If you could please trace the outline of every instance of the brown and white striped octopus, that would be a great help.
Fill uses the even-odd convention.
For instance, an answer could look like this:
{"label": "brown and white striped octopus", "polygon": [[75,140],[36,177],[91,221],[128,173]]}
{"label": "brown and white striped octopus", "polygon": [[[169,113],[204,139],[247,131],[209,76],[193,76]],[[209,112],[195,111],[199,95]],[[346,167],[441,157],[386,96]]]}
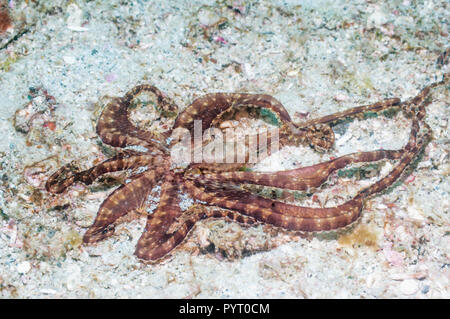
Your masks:
{"label": "brown and white striped octopus", "polygon": [[[402,102],[397,98],[388,99],[372,104],[353,108],[299,124],[295,123],[281,103],[269,95],[230,93],[213,93],[202,96],[177,115],[178,107],[169,101],[156,87],[149,85],[140,85],[132,89],[123,97],[114,99],[106,106],[98,120],[97,133],[103,142],[117,148],[138,146],[139,151],[126,149],[115,156],[85,171],[73,172],[70,165],[65,165],[48,178],[46,189],[52,193],[62,193],[74,183],[90,184],[103,174],[131,169],[137,172],[129,177],[129,181],[116,189],[101,204],[94,222],[84,235],[83,240],[86,244],[95,243],[113,235],[115,227],[129,212],[142,210],[152,189],[160,184],[160,199],[157,208],[146,216],[147,222],[144,231],[137,244],[135,253],[138,258],[147,261],[155,261],[165,256],[180,244],[198,221],[209,218],[224,218],[248,225],[264,223],[294,231],[315,232],[339,229],[356,221],[360,216],[367,198],[386,189],[404,175],[404,171],[427,143],[431,135],[431,130],[424,120],[426,108],[432,88],[444,83],[448,78],[447,74],[442,81],[425,87],[415,98]],[[334,141],[333,126],[341,120],[362,116],[368,112],[379,112],[391,109],[401,110],[412,123],[408,142],[399,150],[379,150],[353,153],[311,166],[276,172],[257,172],[248,170],[250,163],[192,163],[184,167],[175,167],[171,161],[170,151],[174,141],[168,138],[178,127],[193,133],[195,120],[201,120],[203,131],[221,123],[224,114],[245,107],[250,107],[267,111],[276,116],[279,126],[278,140],[280,145],[309,145],[319,151],[332,149]],[[295,191],[307,191],[321,186],[332,173],[354,163],[374,162],[381,160],[392,160],[396,163],[388,174],[373,184],[360,190],[355,196],[343,204],[333,207],[302,207],[257,194],[249,189],[248,185],[257,185]],[[176,117],[173,127],[167,132],[161,133],[143,130],[131,121],[129,111],[134,99],[144,92],[154,94],[157,99],[157,109],[162,118]],[[193,201],[193,206],[183,210],[180,206],[181,197],[187,194]]]}

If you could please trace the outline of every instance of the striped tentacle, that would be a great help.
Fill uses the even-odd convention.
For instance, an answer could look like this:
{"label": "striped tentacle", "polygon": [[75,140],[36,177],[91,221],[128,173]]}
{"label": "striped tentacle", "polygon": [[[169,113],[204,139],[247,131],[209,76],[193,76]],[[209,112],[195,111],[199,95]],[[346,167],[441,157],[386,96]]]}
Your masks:
{"label": "striped tentacle", "polygon": [[164,116],[172,116],[177,113],[177,108],[174,104],[170,103],[156,87],[148,85],[141,85],[132,89],[122,98],[115,98],[106,106],[99,119],[97,125],[97,133],[104,143],[108,144],[115,147],[124,147],[132,145],[138,145],[153,149],[158,149],[167,153],[166,137],[164,134],[160,134],[153,132],[141,130],[130,121],[128,111],[132,101],[136,96],[145,91],[151,92],[155,94],[157,98],[159,111]]}
{"label": "striped tentacle", "polygon": [[[396,151],[388,151],[382,150],[371,152],[364,152],[347,155],[328,162],[318,164],[310,167],[271,174],[267,173],[237,172],[205,175],[204,179],[200,178],[198,182],[188,182],[191,195],[210,204],[229,209],[234,209],[265,222],[291,230],[316,231],[334,229],[345,226],[356,220],[360,215],[364,200],[368,196],[379,192],[388,187],[395,182],[417,153],[421,146],[417,142],[417,135],[419,131],[419,120],[414,118],[410,134],[410,138],[404,149]],[[344,167],[350,163],[376,161],[385,158],[401,160],[388,176],[369,187],[361,191],[351,200],[337,207],[321,208],[300,207],[269,199],[244,191],[224,188],[218,189],[211,185],[217,185],[217,182],[251,183],[262,185],[292,189],[305,189],[309,187],[315,187],[323,183],[332,171]],[[277,179],[272,177],[278,173]],[[216,177],[211,179],[207,177]]]}
{"label": "striped tentacle", "polygon": [[318,187],[326,181],[331,173],[353,163],[368,162],[378,161],[384,159],[398,159],[403,154],[403,150],[378,150],[376,151],[355,153],[339,157],[329,161],[306,167],[276,172],[268,172],[260,173],[256,172],[236,171],[204,174],[200,175],[187,175],[187,178],[196,180],[201,183],[215,183],[252,184],[294,190],[302,191]]}
{"label": "striped tentacle", "polygon": [[121,186],[111,193],[101,205],[94,222],[85,233],[83,240],[86,243],[94,243],[104,239],[110,236],[114,233],[115,223],[129,212],[142,208],[148,195],[161,178],[166,171],[163,167],[156,167],[155,169],[144,172],[132,178],[132,181]]}
{"label": "striped tentacle", "polygon": [[334,132],[329,124],[312,124],[305,127],[298,128],[294,126],[291,126],[286,134],[282,134],[282,138],[281,139],[285,145],[308,145],[312,148],[318,152],[324,152],[331,149],[334,146],[335,138]]}
{"label": "striped tentacle", "polygon": [[161,209],[154,212],[151,216],[156,215],[151,222],[150,215],[146,228],[137,245],[135,255],[142,260],[151,261],[157,260],[165,256],[178,246],[188,235],[198,221],[210,218],[224,218],[245,225],[253,225],[257,223],[255,219],[251,217],[243,215],[238,212],[217,208],[194,205],[187,212],[183,212],[183,220],[178,227],[172,230],[174,223],[165,225],[158,229],[156,225],[162,225],[166,221],[161,218],[167,213],[167,209],[174,209],[174,206],[169,208],[161,206]]}
{"label": "striped tentacle", "polygon": [[202,212],[204,217],[201,219],[210,218],[224,218],[230,221],[236,222],[245,225],[249,226],[250,225],[254,225],[258,222],[253,217],[241,214],[235,211],[223,209],[222,208],[212,207],[201,206],[201,207],[204,211]]}
{"label": "striped tentacle", "polygon": [[161,193],[159,205],[154,212],[147,217],[147,223],[144,231],[138,242],[135,253],[138,258],[145,260],[156,260],[166,255],[183,241],[197,222],[203,219],[210,218],[225,218],[247,225],[251,225],[256,222],[253,218],[242,215],[236,212],[219,209],[214,209],[197,205],[190,207],[188,211],[182,212],[179,205],[180,201],[179,197],[182,184],[181,178],[171,174],[167,174],[161,188]]}
{"label": "striped tentacle", "polygon": [[137,257],[146,260],[155,260],[167,254],[183,240],[193,225],[188,221],[183,224],[178,231],[172,233],[168,233],[169,229],[176,221],[183,214],[179,205],[180,201],[179,194],[180,186],[174,175],[175,174],[168,173],[161,187],[161,192],[159,204],[155,211],[147,217],[147,222],[144,231],[137,244],[135,253]]}
{"label": "striped tentacle", "polygon": [[354,199],[336,207],[322,208],[302,207],[273,200],[244,191],[224,188],[216,188],[190,181],[186,181],[185,186],[192,197],[205,202],[209,205],[221,207],[227,209],[235,210],[245,215],[252,217],[261,222],[267,223],[290,230],[307,231],[320,231],[336,229],[348,225],[359,218],[362,208],[363,202],[362,198]]}
{"label": "striped tentacle", "polygon": [[53,193],[60,193],[62,192],[74,183],[79,182],[89,185],[100,176],[106,173],[115,172],[144,166],[148,166],[149,168],[160,167],[168,167],[167,159],[161,155],[155,155],[144,153],[124,152],[93,167],[87,170],[79,172],[74,172],[71,164],[61,167],[60,169],[50,176],[46,183],[46,190]]}
{"label": "striped tentacle", "polygon": [[158,110],[160,114],[164,117],[173,118],[178,114],[178,106],[171,102],[159,89],[151,85],[143,84],[135,87],[130,90],[124,97],[125,103],[130,104],[133,99],[143,92],[151,92],[156,96],[158,105]]}
{"label": "striped tentacle", "polygon": [[[250,167],[278,150],[280,144],[282,143],[279,137],[278,130],[271,130],[258,133],[250,136],[246,136],[230,142],[225,139],[219,141],[214,147],[218,147],[220,151],[219,155],[214,154],[213,158],[207,158],[202,156],[201,161],[192,163],[190,164],[189,169],[198,169],[204,172],[212,172],[238,170],[244,167]],[[199,145],[198,152],[203,155],[208,149],[203,146],[205,145]],[[196,159],[195,154],[197,149],[192,150],[192,159]],[[217,152],[217,149],[213,148],[211,151]]]}
{"label": "striped tentacle", "polygon": [[[208,94],[197,99],[182,112],[178,116],[174,125],[174,133],[180,128],[186,129],[190,135],[192,143],[192,154],[195,154],[197,147],[204,147],[204,141],[201,141],[200,145],[194,142],[194,120],[201,120],[201,127],[202,133],[219,122],[223,114],[233,109],[237,109],[241,107],[251,107],[270,110],[277,120],[281,125],[280,132],[273,130],[258,133],[253,135],[247,136],[237,144],[233,142],[234,152],[227,158],[223,158],[213,164],[204,161],[201,163],[195,163],[195,167],[225,171],[231,162],[244,164],[257,162],[253,158],[262,158],[257,154],[270,155],[272,150],[272,145],[284,145],[302,142],[307,138],[300,138],[301,135],[305,135],[306,131],[297,134],[295,140],[292,136],[291,132],[294,127],[288,112],[281,103],[269,95],[255,94],[223,93]],[[179,141],[175,138],[172,143],[176,143]],[[239,143],[240,148],[236,147]]]}
{"label": "striped tentacle", "polygon": [[427,125],[425,125],[425,131],[422,136],[418,136],[419,134],[420,127],[418,118],[413,118],[412,126],[408,143],[404,148],[404,152],[400,158],[398,163],[389,173],[389,174],[372,185],[360,191],[355,198],[365,198],[382,191],[389,187],[400,178],[405,170],[416,156],[417,156],[427,143],[431,135],[431,131]]}
{"label": "striped tentacle", "polygon": [[211,93],[203,96],[197,99],[178,115],[174,125],[174,129],[179,128],[186,128],[193,136],[194,130],[194,120],[202,120],[202,131],[204,131],[212,126],[214,122],[218,120],[224,114],[234,108],[238,108],[244,106],[249,106],[263,109],[267,109],[274,113],[279,121],[283,124],[293,123],[289,114],[281,103],[270,95],[259,94],[235,93]]}
{"label": "striped tentacle", "polygon": [[438,82],[433,83],[427,86],[420,91],[418,95],[409,100],[402,103],[402,107],[407,110],[407,113],[409,116],[416,117],[421,121],[425,118],[426,114],[425,107],[432,102],[428,98],[432,89],[446,83],[450,77],[450,74],[445,74],[442,80]]}
{"label": "striped tentacle", "polygon": [[369,105],[365,105],[356,107],[340,112],[334,113],[330,115],[315,119],[302,123],[296,124],[297,129],[306,128],[313,125],[328,124],[333,124],[338,121],[348,118],[355,117],[367,112],[379,112],[391,107],[395,107],[400,105],[400,98],[393,98],[377,102]]}

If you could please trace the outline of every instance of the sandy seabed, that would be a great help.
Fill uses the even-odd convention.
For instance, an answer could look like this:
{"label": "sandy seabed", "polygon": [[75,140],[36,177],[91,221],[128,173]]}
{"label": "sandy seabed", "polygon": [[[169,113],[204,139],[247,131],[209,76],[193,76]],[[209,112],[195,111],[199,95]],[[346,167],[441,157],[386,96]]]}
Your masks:
{"label": "sandy seabed", "polygon": [[[58,196],[47,193],[44,188],[45,179],[60,166],[72,161],[84,167],[109,157],[114,150],[103,145],[95,132],[95,122],[108,97],[122,95],[138,83],[150,83],[161,89],[182,108],[203,94],[215,92],[245,92],[270,94],[282,102],[294,119],[313,118],[391,97],[412,98],[426,85],[440,80],[449,67],[437,57],[448,48],[448,1],[345,1],[341,0],[279,1],[18,1],[10,0],[3,3],[2,11],[11,15],[11,23],[0,21],[0,86],[0,297],[8,298],[317,298],[450,298],[450,259],[448,131],[449,107],[448,87],[443,86],[433,91],[432,102],[427,108],[427,122],[433,130],[433,138],[410,175],[390,191],[369,200],[358,223],[345,231],[303,237],[263,225],[249,228],[219,220],[200,222],[187,240],[164,261],[150,265],[143,264],[132,253],[145,224],[144,218],[121,225],[114,236],[96,245],[86,246],[81,243],[82,234],[92,222],[101,203],[112,189],[98,184],[88,187],[78,185]],[[408,139],[409,120],[378,117],[363,121],[357,120],[337,128],[334,156],[357,151],[400,148]],[[329,154],[318,155],[307,147],[282,149],[257,167],[264,171],[287,169],[317,163]]]}

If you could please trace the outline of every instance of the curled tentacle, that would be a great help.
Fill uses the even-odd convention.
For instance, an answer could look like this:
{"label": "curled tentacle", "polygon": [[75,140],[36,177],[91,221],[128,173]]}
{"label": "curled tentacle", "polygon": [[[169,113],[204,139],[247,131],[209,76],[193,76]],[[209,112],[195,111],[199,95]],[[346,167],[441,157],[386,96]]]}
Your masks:
{"label": "curled tentacle", "polygon": [[419,122],[417,118],[413,119],[413,123],[410,135],[410,139],[408,143],[404,148],[404,152],[400,158],[398,163],[389,173],[389,174],[372,185],[362,190],[357,194],[355,198],[366,198],[374,194],[381,192],[389,187],[402,176],[402,174],[415,157],[419,154],[428,141],[430,136],[430,131],[426,130],[425,132],[418,141]]}
{"label": "curled tentacle", "polygon": [[[196,149],[204,146],[202,141],[194,141],[197,133],[195,130],[195,121],[199,120],[200,137],[202,137],[203,132],[219,122],[223,114],[242,107],[252,107],[260,109],[261,112],[267,110],[270,114],[274,116],[274,122],[278,123],[279,129],[276,133],[276,137],[273,131],[269,131],[247,136],[243,141],[236,142],[234,147],[235,151],[234,156],[239,155],[243,160],[238,161],[234,158],[233,163],[253,163],[251,150],[255,147],[260,152],[270,155],[272,150],[272,145],[280,146],[291,145],[308,144],[317,150],[327,150],[331,148],[334,142],[334,134],[330,127],[326,124],[312,124],[307,127],[297,129],[292,121],[287,111],[279,101],[268,95],[255,94],[223,93],[217,93],[213,94],[208,94],[196,100],[177,116],[174,126],[174,132],[179,132],[179,129],[185,129],[189,135],[194,149],[192,152],[194,154]],[[179,141],[176,137],[172,143],[178,143]],[[229,159],[226,159],[225,166],[230,163]],[[217,164],[222,167],[222,162]]]}
{"label": "curled tentacle", "polygon": [[201,119],[202,131],[204,131],[212,126],[214,122],[218,120],[224,114],[230,110],[245,106],[249,106],[268,110],[272,112],[281,124],[287,124],[292,123],[289,114],[281,103],[270,95],[239,93],[214,93],[205,95],[197,99],[178,115],[174,125],[174,129],[181,127],[187,129],[193,136],[194,130],[194,121]]}
{"label": "curled tentacle", "polygon": [[147,223],[144,231],[138,242],[135,253],[138,258],[145,260],[156,260],[166,255],[183,241],[198,220],[209,218],[219,218],[223,217],[243,224],[250,225],[255,223],[254,219],[234,212],[217,209],[208,209],[204,207],[197,206],[193,206],[186,212],[182,212],[180,206],[180,189],[181,191],[180,177],[168,173],[161,187],[161,193],[159,205],[154,212],[147,217]]}
{"label": "curled tentacle", "polygon": [[132,145],[138,145],[152,149],[158,149],[167,153],[166,135],[143,130],[134,125],[130,120],[128,111],[132,101],[139,94],[146,91],[154,93],[157,98],[157,108],[161,115],[165,117],[173,117],[177,112],[177,106],[171,103],[167,99],[156,87],[148,85],[141,85],[132,89],[122,98],[115,98],[105,107],[97,123],[97,133],[104,143],[108,144],[115,147],[124,147]]}
{"label": "curled tentacle", "polygon": [[107,173],[114,172],[145,166],[152,168],[159,166],[163,166],[168,167],[167,159],[160,155],[155,155],[144,153],[124,152],[93,167],[87,170],[79,172],[75,172],[71,163],[62,167],[50,176],[47,181],[45,186],[47,191],[54,193],[60,193],[62,192],[74,183],[79,182],[89,185],[100,176]]}

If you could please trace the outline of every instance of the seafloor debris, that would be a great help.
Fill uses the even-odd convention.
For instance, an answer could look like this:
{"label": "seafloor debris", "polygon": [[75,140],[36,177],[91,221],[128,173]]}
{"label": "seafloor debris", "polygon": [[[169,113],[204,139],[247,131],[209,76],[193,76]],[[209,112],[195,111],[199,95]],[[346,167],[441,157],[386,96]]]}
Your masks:
{"label": "seafloor debris", "polygon": [[13,124],[16,130],[17,131],[26,134],[28,134],[35,121],[40,120],[40,124],[44,126],[49,120],[52,116],[56,106],[56,102],[54,97],[48,94],[46,90],[40,87],[35,88],[30,86],[29,93],[27,97],[29,101],[24,108],[20,109],[16,111],[13,120]]}

